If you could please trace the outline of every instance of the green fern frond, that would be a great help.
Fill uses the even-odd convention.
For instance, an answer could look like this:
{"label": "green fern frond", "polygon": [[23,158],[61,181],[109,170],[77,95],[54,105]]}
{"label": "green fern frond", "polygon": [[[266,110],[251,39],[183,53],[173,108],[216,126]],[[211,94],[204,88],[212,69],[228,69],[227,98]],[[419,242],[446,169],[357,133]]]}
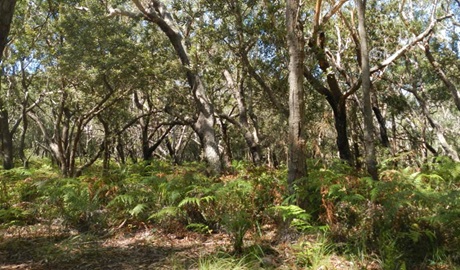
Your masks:
{"label": "green fern frond", "polygon": [[142,203],[141,204],[137,204],[134,208],[129,211],[129,214],[132,216],[136,217],[143,212],[144,212],[144,211],[147,207],[147,205]]}
{"label": "green fern frond", "polygon": [[180,209],[177,207],[173,206],[169,206],[162,209],[160,211],[149,216],[148,219],[160,220],[167,217],[171,217],[176,216],[180,213]]}
{"label": "green fern frond", "polygon": [[186,205],[195,205],[199,207],[200,205],[200,198],[194,197],[185,197],[178,205],[178,207],[182,207]]}

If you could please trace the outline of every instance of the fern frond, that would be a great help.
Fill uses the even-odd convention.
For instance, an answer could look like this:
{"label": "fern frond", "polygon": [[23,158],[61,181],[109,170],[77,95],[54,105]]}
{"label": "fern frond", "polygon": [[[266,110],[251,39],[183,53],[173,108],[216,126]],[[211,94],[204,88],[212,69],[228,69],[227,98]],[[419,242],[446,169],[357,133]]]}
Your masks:
{"label": "fern frond", "polygon": [[130,215],[135,217],[142,213],[147,207],[147,206],[148,205],[140,203],[142,204],[137,204],[134,208],[129,211],[129,213]]}

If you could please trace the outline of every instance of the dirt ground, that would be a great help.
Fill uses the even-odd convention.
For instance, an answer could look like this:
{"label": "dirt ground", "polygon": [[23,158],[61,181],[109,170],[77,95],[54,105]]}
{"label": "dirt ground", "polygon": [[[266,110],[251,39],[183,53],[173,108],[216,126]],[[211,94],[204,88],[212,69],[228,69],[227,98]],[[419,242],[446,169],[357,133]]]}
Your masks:
{"label": "dirt ground", "polygon": [[[30,226],[12,227],[0,231],[0,269],[32,269],[36,270],[63,269],[89,269],[93,270],[106,269],[197,269],[199,258],[210,256],[220,253],[228,254],[232,252],[231,238],[225,233],[212,234],[201,234],[183,230],[178,233],[169,233],[157,228],[144,226],[143,228],[124,228],[98,236],[87,234],[80,234],[76,231],[66,229],[61,226],[46,226],[38,224]],[[271,249],[260,258],[260,265],[255,265],[253,269],[296,269],[295,259],[291,245],[286,244],[274,245],[267,244]],[[331,256],[333,269],[355,269],[352,263],[337,257]],[[258,243],[271,243],[275,233],[267,229],[262,239],[258,238]],[[251,244],[251,240],[247,240],[246,245]]]}

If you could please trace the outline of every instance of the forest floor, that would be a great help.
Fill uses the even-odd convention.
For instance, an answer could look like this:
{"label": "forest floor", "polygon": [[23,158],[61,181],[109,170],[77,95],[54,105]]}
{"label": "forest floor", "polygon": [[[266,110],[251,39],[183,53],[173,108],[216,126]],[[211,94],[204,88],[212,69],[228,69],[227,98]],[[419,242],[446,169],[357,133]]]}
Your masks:
{"label": "forest floor", "polygon": [[[28,226],[13,226],[0,232],[0,269],[89,269],[93,270],[100,269],[203,269],[203,259],[208,258],[216,258],[220,256],[231,256],[232,248],[230,236],[224,233],[208,234],[201,234],[184,230],[172,233],[154,227],[132,228],[122,228],[110,233],[98,236],[86,234],[80,234],[76,231],[66,229],[62,226],[37,224]],[[372,263],[363,268],[341,257],[333,255],[327,257],[327,266],[304,267],[299,268],[294,242],[279,244],[274,243],[275,232],[268,227],[264,229],[263,236],[257,239],[258,245],[252,245],[264,249],[261,256],[255,259],[250,266],[247,263],[243,269],[379,269],[372,267]],[[245,242],[245,246],[250,246],[254,242],[249,234]],[[316,241],[314,236],[305,236],[310,238],[302,241]],[[215,269],[209,263],[207,269]],[[226,269],[224,265],[221,269]]]}

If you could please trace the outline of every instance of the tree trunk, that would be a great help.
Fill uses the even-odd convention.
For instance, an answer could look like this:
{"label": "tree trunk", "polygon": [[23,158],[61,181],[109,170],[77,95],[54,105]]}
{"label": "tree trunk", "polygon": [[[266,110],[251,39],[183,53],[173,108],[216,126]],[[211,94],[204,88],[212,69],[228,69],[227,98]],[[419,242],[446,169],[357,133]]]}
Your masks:
{"label": "tree trunk", "polygon": [[381,142],[383,147],[388,148],[390,147],[390,144],[387,131],[385,118],[383,116],[376,102],[373,104],[372,109],[377,120],[379,124],[380,132],[380,136]]}
{"label": "tree trunk", "polygon": [[367,169],[368,172],[374,180],[378,180],[378,173],[374,140],[374,132],[373,117],[371,97],[371,85],[370,74],[369,55],[365,19],[365,0],[355,0],[358,12],[358,29],[360,40],[361,63],[363,99],[364,136],[365,148],[365,154]]}
{"label": "tree trunk", "polygon": [[223,147],[222,154],[222,160],[225,168],[231,168],[231,163],[233,159],[233,154],[231,148],[231,141],[229,136],[228,135],[228,125],[223,119],[219,119],[219,124],[221,128],[222,137],[221,141],[223,144],[222,149]]}
{"label": "tree trunk", "polygon": [[28,99],[26,94],[26,97],[23,104],[22,117],[22,132],[21,132],[19,144],[18,149],[18,154],[23,164],[24,168],[28,168],[28,159],[25,155],[25,147],[26,135],[28,128],[29,121],[27,117],[27,112],[26,108]]}
{"label": "tree trunk", "polygon": [[344,94],[341,90],[339,82],[332,71],[330,73],[331,66],[326,56],[325,47],[324,49],[326,37],[324,33],[320,33],[318,40],[311,40],[309,43],[321,69],[326,76],[326,81],[329,88],[327,88],[314,76],[312,72],[306,69],[303,74],[308,81],[317,92],[325,96],[333,111],[335,124],[335,128],[337,133],[337,140],[336,140],[340,158],[345,161],[351,166],[353,166],[354,162],[353,156],[351,152],[348,138],[347,115],[346,101],[348,96],[356,90],[352,88]]}
{"label": "tree trunk", "polygon": [[10,131],[9,126],[8,113],[7,111],[0,107],[2,109],[3,109],[0,113],[0,122],[1,144],[1,148],[3,156],[3,168],[6,170],[12,169],[14,167],[13,152],[13,137]]}
{"label": "tree trunk", "polygon": [[103,153],[103,174],[107,174],[109,172],[110,164],[110,159],[111,155],[110,150],[110,127],[107,121],[105,121],[102,117],[98,117],[98,119],[101,123],[103,127],[104,133],[104,138],[102,143]]}
{"label": "tree trunk", "polygon": [[3,58],[3,53],[5,48],[8,41],[8,36],[10,29],[13,17],[16,1],[17,0],[0,0],[0,63]]}
{"label": "tree trunk", "polygon": [[447,88],[451,93],[455,104],[458,110],[460,111],[460,100],[459,93],[456,86],[452,83],[444,72],[439,64],[435,59],[430,50],[429,44],[427,42],[424,47],[420,45],[420,46],[424,51],[427,58],[438,76],[442,81]]}
{"label": "tree trunk", "polygon": [[359,121],[357,113],[359,109],[359,107],[358,102],[357,102],[350,104],[352,105],[351,110],[351,129],[352,131],[351,136],[353,143],[353,157],[355,162],[354,166],[358,172],[362,169],[362,159],[359,142],[363,140],[360,140],[361,130],[361,124]]}
{"label": "tree trunk", "polygon": [[299,0],[288,0],[286,4],[286,15],[287,41],[289,52],[289,76],[288,80],[289,84],[289,124],[288,147],[288,179],[289,191],[293,194],[295,181],[307,175],[306,160],[306,153],[305,130],[304,122],[305,104],[303,86],[303,77],[304,47],[305,43],[303,38],[302,27],[298,22]]}
{"label": "tree trunk", "polygon": [[[8,112],[3,103],[3,100],[0,99],[0,129],[1,149],[3,157],[3,167],[6,171],[14,167],[13,153],[13,136],[10,130],[9,125],[9,116]],[[0,63],[2,60],[3,52],[6,45],[12,19],[15,4],[16,0],[0,0]],[[3,76],[3,72],[4,71],[0,70],[0,76]],[[0,80],[0,90],[2,85]]]}
{"label": "tree trunk", "polygon": [[345,161],[350,165],[353,165],[353,157],[351,152],[348,138],[347,117],[347,113],[345,101],[341,99],[340,101],[329,102],[333,110],[335,127],[337,134],[336,143],[338,148],[340,160],[341,159]]}
{"label": "tree trunk", "polygon": [[252,131],[249,123],[248,112],[244,97],[242,83],[239,88],[236,85],[229,71],[225,69],[224,74],[227,81],[228,86],[232,92],[237,104],[239,112],[239,121],[241,129],[247,145],[251,154],[252,160],[255,165],[260,165],[261,161],[261,151],[257,134],[256,130]]}
{"label": "tree trunk", "polygon": [[123,139],[122,140],[121,135],[118,135],[117,138],[117,143],[116,148],[120,161],[120,163],[124,165],[126,162],[126,158],[124,150],[124,146]]}
{"label": "tree trunk", "polygon": [[[203,149],[206,160],[213,174],[219,175],[223,169],[214,128],[215,123],[214,108],[207,96],[204,86],[199,76],[194,76],[194,80],[190,84],[194,90],[194,97],[199,113],[197,121],[194,123],[193,128],[198,135]],[[191,74],[191,71],[186,72]]]}

